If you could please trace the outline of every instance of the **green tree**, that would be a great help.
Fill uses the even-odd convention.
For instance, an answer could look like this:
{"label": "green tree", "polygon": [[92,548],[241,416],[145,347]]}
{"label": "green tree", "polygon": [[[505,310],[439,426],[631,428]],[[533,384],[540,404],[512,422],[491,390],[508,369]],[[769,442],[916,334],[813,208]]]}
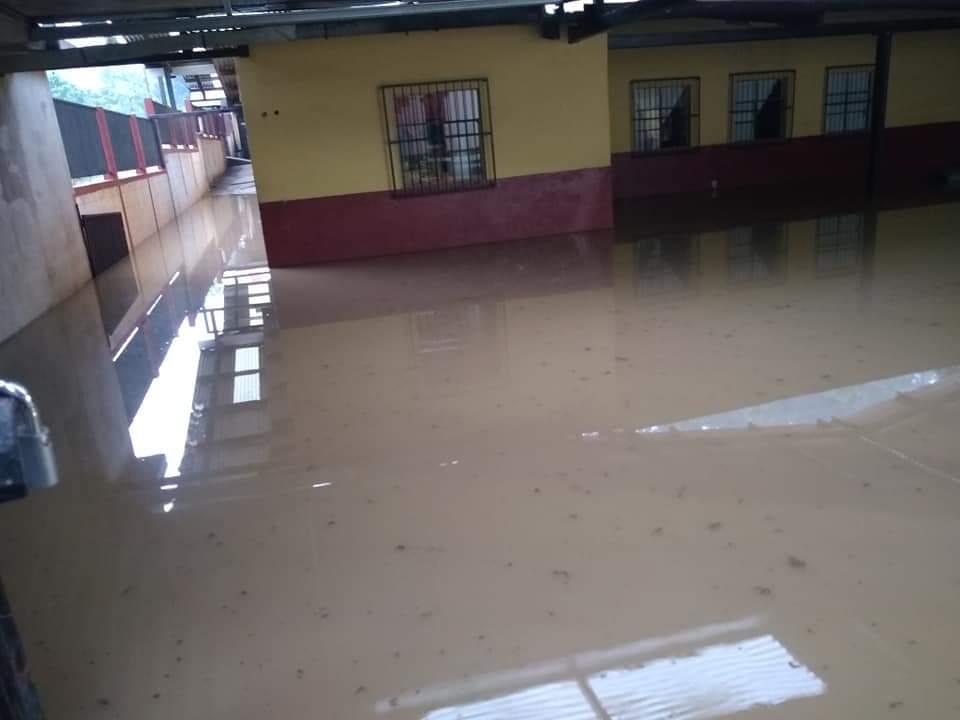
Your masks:
{"label": "green tree", "polygon": [[145,115],[144,99],[151,96],[143,64],[121,66],[47,71],[52,97],[92,106],[97,106],[125,114]]}

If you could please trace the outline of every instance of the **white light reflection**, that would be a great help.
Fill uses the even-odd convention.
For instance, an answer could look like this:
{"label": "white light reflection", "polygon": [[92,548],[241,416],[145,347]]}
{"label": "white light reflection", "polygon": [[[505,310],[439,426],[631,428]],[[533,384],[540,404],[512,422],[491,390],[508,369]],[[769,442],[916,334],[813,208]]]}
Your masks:
{"label": "white light reflection", "polygon": [[574,676],[568,680],[542,684],[480,702],[440,708],[425,714],[425,720],[479,720],[499,718],[530,720],[594,720],[599,717],[621,720],[664,720],[668,718],[703,719],[733,714],[757,707],[778,705],[791,700],[822,695],[826,689],[825,683],[808,668],[800,663],[770,634],[740,641],[704,647],[690,655],[657,659],[650,662],[583,675],[575,664],[568,672]]}
{"label": "white light reflection", "polygon": [[139,326],[132,331],[124,341],[112,358],[112,361],[115,362],[123,353],[139,331]]}
{"label": "white light reflection", "polygon": [[311,486],[314,488],[321,488],[330,486],[333,484],[330,482],[323,482],[319,483],[315,483]]}
{"label": "white light reflection", "polygon": [[162,490],[169,491],[178,489],[180,485],[173,483],[175,484],[165,484],[160,486],[161,491]]}
{"label": "white light reflection", "polygon": [[774,637],[767,635],[735,643],[706,647],[689,657],[660,659],[638,668],[610,671],[590,676],[589,684],[609,716],[621,720],[656,720],[670,718],[698,719],[716,717],[741,712],[753,707],[777,705],[794,699],[822,695],[826,688],[825,683],[808,668],[797,662]]}
{"label": "white light reflection", "polygon": [[158,454],[166,457],[165,477],[174,477],[180,475],[179,468],[184,454],[199,360],[201,341],[212,338],[198,322],[192,328],[185,317],[159,368],[158,374],[151,384],[129,428],[131,442],[135,455],[140,458]]}
{"label": "white light reflection", "polygon": [[612,667],[628,667],[639,664],[638,658],[656,653],[662,653],[675,646],[697,644],[736,633],[741,634],[760,627],[763,616],[748,616],[737,620],[696,627],[669,635],[651,637],[615,647],[588,651],[569,658],[562,658],[505,671],[474,676],[468,679],[447,685],[420,688],[414,692],[408,692],[390,700],[379,700],[375,707],[378,713],[388,712],[395,708],[408,708],[434,705],[451,705],[460,698],[467,696],[502,694],[505,687],[518,687],[548,684],[569,674],[572,667],[586,674]]}
{"label": "white light reflection", "polygon": [[173,285],[180,276],[180,271],[176,271],[174,275],[171,278],[168,283],[168,287],[169,286]]}
{"label": "white light reflection", "polygon": [[835,418],[851,417],[902,394],[944,382],[960,384],[960,365],[946,368],[910,373],[870,382],[836,388],[821,392],[791,397],[721,413],[636,429],[634,433],[645,434],[662,433],[672,431],[702,431],[728,429],[743,429],[751,426],[768,427],[799,425],[810,425]]}
{"label": "white light reflection", "polygon": [[174,507],[175,501],[176,500],[172,500],[168,502],[163,504],[163,513],[167,513],[171,512]]}
{"label": "white light reflection", "polygon": [[150,316],[162,299],[163,295],[161,293],[155,300],[147,311],[146,315]]}

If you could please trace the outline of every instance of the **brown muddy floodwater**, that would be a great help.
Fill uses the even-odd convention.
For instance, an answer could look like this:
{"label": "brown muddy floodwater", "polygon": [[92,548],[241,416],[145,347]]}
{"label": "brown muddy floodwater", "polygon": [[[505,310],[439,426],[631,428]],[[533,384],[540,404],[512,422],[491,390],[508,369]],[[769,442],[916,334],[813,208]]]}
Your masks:
{"label": "brown muddy floodwater", "polygon": [[67,302],[0,347],[0,374],[28,384],[53,431],[61,474],[59,487],[0,507],[1,570],[50,720],[123,719],[639,720],[724,717],[848,719],[960,717],[960,204],[942,201],[870,212],[855,207],[760,211],[745,205],[623,217],[620,230],[274,272],[265,264],[254,197],[210,197]]}

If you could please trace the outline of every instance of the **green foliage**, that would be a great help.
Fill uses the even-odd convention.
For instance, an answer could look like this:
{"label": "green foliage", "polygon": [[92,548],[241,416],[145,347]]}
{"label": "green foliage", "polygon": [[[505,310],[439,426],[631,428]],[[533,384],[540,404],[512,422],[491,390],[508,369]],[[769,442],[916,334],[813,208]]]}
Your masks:
{"label": "green foliage", "polygon": [[122,66],[48,71],[47,75],[52,96],[57,99],[66,100],[92,106],[96,106],[126,114],[145,116],[144,99],[153,95],[148,84],[143,65]]}

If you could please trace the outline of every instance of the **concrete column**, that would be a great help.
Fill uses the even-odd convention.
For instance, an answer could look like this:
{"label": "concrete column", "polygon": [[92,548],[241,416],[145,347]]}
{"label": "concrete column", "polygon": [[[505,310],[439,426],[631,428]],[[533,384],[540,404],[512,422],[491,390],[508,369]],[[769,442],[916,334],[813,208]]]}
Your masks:
{"label": "concrete column", "polygon": [[90,271],[75,204],[68,165],[46,77],[43,72],[0,75],[0,176],[0,330],[0,342],[12,335],[77,290],[90,279]]}

